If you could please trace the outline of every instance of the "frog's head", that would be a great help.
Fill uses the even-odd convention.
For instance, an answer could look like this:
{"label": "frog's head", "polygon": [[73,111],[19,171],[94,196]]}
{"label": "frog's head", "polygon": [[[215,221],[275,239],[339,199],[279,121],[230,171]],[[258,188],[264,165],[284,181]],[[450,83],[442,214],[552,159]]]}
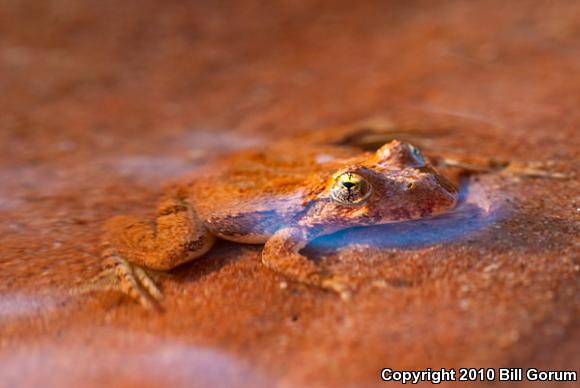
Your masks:
{"label": "frog's head", "polygon": [[349,226],[390,223],[427,217],[448,211],[456,205],[458,194],[457,188],[428,164],[419,150],[410,144],[397,141],[392,141],[382,147],[369,159],[361,163],[348,166],[338,171],[329,178],[324,189],[320,194],[318,203],[309,215],[313,223],[330,224]]}

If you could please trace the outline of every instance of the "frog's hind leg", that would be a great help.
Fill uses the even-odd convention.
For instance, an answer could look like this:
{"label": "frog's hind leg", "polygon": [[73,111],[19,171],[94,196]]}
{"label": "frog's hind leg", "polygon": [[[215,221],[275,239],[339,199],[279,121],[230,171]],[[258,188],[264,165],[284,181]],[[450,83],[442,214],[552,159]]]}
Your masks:
{"label": "frog's hind leg", "polygon": [[574,173],[568,173],[552,171],[548,170],[554,166],[554,161],[539,162],[535,161],[524,162],[514,161],[506,161],[480,157],[471,157],[444,155],[438,155],[432,158],[432,160],[438,169],[453,169],[461,171],[465,175],[469,175],[494,172],[504,176],[522,176],[557,179],[566,179],[574,177]]}
{"label": "frog's hind leg", "polygon": [[571,172],[563,172],[549,171],[548,169],[554,165],[554,161],[540,162],[515,162],[511,161],[499,173],[503,175],[514,176],[519,176],[517,175],[542,178],[561,179],[568,179],[573,177],[576,175]]}
{"label": "frog's hind leg", "polygon": [[211,248],[215,238],[204,226],[193,209],[185,200],[173,196],[164,198],[159,205],[155,221],[147,221],[140,218],[128,216],[118,216],[109,220],[104,227],[102,261],[104,267],[102,274],[93,281],[96,289],[100,284],[105,288],[116,288],[138,301],[146,308],[152,308],[162,298],[162,294],[151,277],[158,271],[167,271],[181,264],[201,256]]}
{"label": "frog's hind leg", "polygon": [[398,124],[384,117],[372,117],[368,119],[337,127],[330,128],[310,133],[306,136],[306,140],[310,143],[327,145],[330,144],[341,146],[351,147],[368,151],[375,151],[385,144],[395,139],[411,142],[424,148],[427,144],[431,143],[432,139],[450,134],[450,129],[441,127],[425,129],[404,125]]}

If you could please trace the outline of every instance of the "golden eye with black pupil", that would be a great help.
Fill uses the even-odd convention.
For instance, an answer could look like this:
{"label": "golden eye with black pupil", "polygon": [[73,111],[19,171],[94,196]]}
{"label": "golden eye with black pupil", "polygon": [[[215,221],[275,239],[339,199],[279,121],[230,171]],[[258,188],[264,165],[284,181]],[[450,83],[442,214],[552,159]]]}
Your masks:
{"label": "golden eye with black pupil", "polygon": [[350,172],[346,172],[337,176],[333,185],[330,191],[331,197],[336,201],[340,203],[353,205],[361,203],[368,198],[371,192],[371,186],[369,182],[359,174]]}
{"label": "golden eye with black pupil", "polygon": [[425,162],[424,158],[420,150],[416,147],[410,144],[408,145],[411,151],[411,152],[415,158],[419,163],[424,164]]}

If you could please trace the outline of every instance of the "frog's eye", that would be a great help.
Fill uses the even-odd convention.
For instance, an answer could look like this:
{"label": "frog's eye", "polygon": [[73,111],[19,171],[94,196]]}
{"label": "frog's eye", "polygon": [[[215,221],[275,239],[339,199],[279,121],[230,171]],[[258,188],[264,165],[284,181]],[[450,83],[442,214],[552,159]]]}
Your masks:
{"label": "frog's eye", "polygon": [[408,146],[412,154],[418,163],[421,165],[425,164],[425,161],[423,156],[420,150],[416,147],[410,144],[408,144]]}
{"label": "frog's eye", "polygon": [[345,204],[359,204],[368,198],[371,192],[371,185],[365,178],[358,174],[351,172],[346,172],[337,176],[330,192],[333,199],[338,202]]}
{"label": "frog's eye", "polygon": [[395,168],[418,167],[422,166],[426,164],[425,159],[420,150],[413,145],[396,140],[393,140],[382,147],[376,152],[377,161],[379,164],[388,168]]}

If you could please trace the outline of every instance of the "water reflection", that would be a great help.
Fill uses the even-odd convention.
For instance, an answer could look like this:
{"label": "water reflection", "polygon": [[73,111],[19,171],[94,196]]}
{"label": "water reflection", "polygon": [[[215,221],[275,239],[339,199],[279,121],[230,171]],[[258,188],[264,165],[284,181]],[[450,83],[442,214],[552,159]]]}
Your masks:
{"label": "water reflection", "polygon": [[242,360],[214,348],[180,343],[175,340],[121,330],[94,329],[82,332],[76,331],[70,332],[56,342],[44,341],[40,343],[23,345],[12,351],[0,353],[0,375],[5,386],[40,386],[44,387],[101,386],[107,384],[130,386],[215,387],[256,386],[268,386],[266,377]]}
{"label": "water reflection", "polygon": [[20,318],[45,313],[58,307],[59,302],[62,302],[65,298],[54,295],[38,295],[19,293],[13,293],[9,294],[4,294],[0,295],[0,321],[10,319]]}

